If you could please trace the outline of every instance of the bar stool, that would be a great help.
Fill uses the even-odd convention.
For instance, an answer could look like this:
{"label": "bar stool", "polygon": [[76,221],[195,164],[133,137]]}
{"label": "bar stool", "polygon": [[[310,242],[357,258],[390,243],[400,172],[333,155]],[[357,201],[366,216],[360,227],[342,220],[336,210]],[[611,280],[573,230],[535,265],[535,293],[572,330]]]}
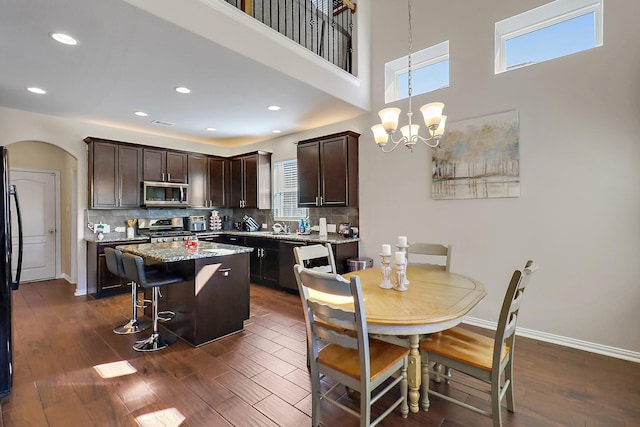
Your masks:
{"label": "bar stool", "polygon": [[159,319],[158,312],[159,287],[184,281],[183,277],[172,273],[145,268],[143,258],[139,256],[128,253],[123,253],[123,262],[126,275],[128,279],[134,281],[144,288],[152,288],[152,310],[153,332],[149,338],[136,342],[133,346],[134,350],[139,351],[155,351],[167,347],[170,343],[170,339],[161,336],[158,329],[158,323]]}
{"label": "bar stool", "polygon": [[[136,282],[130,282],[132,299],[132,316],[130,321],[118,326],[113,329],[114,333],[119,334],[131,334],[140,332],[150,327],[152,322],[148,321],[141,321],[137,319],[138,299],[137,300],[138,290]],[[108,270],[113,274],[121,279],[126,279],[126,276],[123,263],[121,251],[111,248],[105,248],[104,251]]]}

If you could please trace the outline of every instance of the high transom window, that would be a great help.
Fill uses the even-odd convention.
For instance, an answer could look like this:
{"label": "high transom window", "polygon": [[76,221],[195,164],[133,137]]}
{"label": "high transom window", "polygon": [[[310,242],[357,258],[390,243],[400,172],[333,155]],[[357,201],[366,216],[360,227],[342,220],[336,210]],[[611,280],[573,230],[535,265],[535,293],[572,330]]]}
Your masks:
{"label": "high transom window", "polygon": [[603,44],[603,0],[558,0],[495,23],[495,70],[496,74],[522,67],[558,58],[597,47]]}
{"label": "high transom window", "polygon": [[[412,96],[426,93],[449,86],[449,40],[416,52],[411,54],[412,60]],[[385,104],[403,99],[408,98],[408,56],[404,56],[385,64]]]}

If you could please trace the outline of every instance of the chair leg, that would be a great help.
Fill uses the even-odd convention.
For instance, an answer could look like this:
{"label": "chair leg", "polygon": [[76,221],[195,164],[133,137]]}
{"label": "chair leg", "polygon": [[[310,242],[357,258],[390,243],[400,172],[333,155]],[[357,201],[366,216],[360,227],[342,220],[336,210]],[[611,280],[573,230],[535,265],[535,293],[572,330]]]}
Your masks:
{"label": "chair leg", "polygon": [[312,414],[312,427],[320,427],[320,379],[318,370],[312,366],[310,368],[311,377],[312,397],[312,406],[311,410]]}
{"label": "chair leg", "polygon": [[132,316],[130,321],[124,324],[120,325],[113,329],[114,333],[119,334],[132,334],[137,333],[149,328],[151,325],[151,321],[142,321],[138,320],[137,313],[138,306],[137,293],[138,295],[137,287],[137,283],[131,281],[132,297]]}
{"label": "chair leg", "polygon": [[155,351],[166,347],[170,344],[160,335],[158,328],[158,287],[153,287],[152,294],[153,329],[151,336],[146,339],[136,342],[133,346],[134,350],[139,351]]}
{"label": "chair leg", "polygon": [[363,386],[361,381],[360,400],[360,427],[369,427],[371,423],[371,396],[372,390],[367,386]]}
{"label": "chair leg", "polygon": [[506,398],[507,408],[509,412],[515,412],[514,384],[513,375],[513,361],[511,357],[505,369],[505,381],[509,381],[508,389],[506,393]]}
{"label": "chair leg", "polygon": [[422,352],[421,356],[422,360],[422,382],[421,386],[422,388],[421,392],[422,396],[422,407],[423,411],[428,411],[430,406],[429,395],[428,397],[429,381],[429,374],[428,370],[429,366],[428,354],[426,352]]}
{"label": "chair leg", "polygon": [[500,379],[498,375],[498,378],[492,378],[491,387],[491,399],[492,413],[493,427],[502,427],[501,418],[501,414],[500,385]]}

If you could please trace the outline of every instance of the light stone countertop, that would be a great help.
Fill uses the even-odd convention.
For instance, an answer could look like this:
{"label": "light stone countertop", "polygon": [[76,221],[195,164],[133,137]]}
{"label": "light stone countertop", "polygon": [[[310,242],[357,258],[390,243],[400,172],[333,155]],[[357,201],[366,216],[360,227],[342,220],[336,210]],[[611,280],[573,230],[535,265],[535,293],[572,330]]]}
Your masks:
{"label": "light stone countertop", "polygon": [[128,252],[149,259],[167,263],[172,262],[187,261],[197,259],[240,254],[252,252],[254,248],[232,245],[206,242],[200,241],[197,247],[189,247],[185,246],[184,242],[148,243],[125,245],[119,245],[116,248],[124,252]]}
{"label": "light stone countertop", "polygon": [[[337,233],[329,233],[326,238],[321,238],[317,232],[309,234],[285,233],[281,233],[275,234],[270,231],[263,231],[251,232],[227,230],[229,231],[209,231],[194,233],[199,237],[209,237],[219,235],[230,235],[237,236],[267,238],[279,240],[297,241],[311,243],[330,243],[334,245],[354,242],[358,242],[360,239],[356,237],[346,238]],[[125,244],[129,241],[150,241],[149,237],[140,235],[136,235],[133,239],[128,239],[125,233],[112,232],[105,234],[102,240],[98,240],[97,234],[90,233],[86,233],[84,237],[84,241],[107,243],[121,242]]]}

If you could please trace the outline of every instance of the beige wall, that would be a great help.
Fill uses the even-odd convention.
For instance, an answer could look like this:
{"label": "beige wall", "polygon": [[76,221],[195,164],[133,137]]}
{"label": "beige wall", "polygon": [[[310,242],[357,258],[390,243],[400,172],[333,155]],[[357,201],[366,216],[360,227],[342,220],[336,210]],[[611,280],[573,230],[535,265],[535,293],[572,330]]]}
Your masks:
{"label": "beige wall", "polygon": [[60,241],[60,269],[57,276],[72,277],[71,252],[72,206],[71,193],[75,185],[71,183],[77,171],[77,160],[59,147],[46,143],[34,141],[24,141],[8,145],[7,149],[9,153],[9,169],[17,168],[52,171],[58,171],[60,182],[60,192],[59,196],[60,206],[60,230],[58,230]]}
{"label": "beige wall", "polygon": [[[614,348],[640,353],[640,309],[640,198],[637,193],[640,182],[640,29],[636,19],[640,14],[640,4],[635,0],[606,1],[604,13],[604,46],[591,50],[497,75],[493,75],[494,23],[548,2],[544,0],[496,0],[489,2],[458,0],[443,2],[413,2],[414,24],[413,47],[417,50],[450,39],[451,87],[414,98],[414,106],[437,100],[445,102],[449,123],[511,110],[520,112],[521,197],[512,199],[432,201],[430,194],[430,151],[424,146],[417,146],[412,154],[402,147],[390,154],[380,153],[367,130],[360,142],[361,232],[364,237],[361,248],[365,255],[376,255],[382,243],[394,243],[398,234],[408,235],[411,241],[440,241],[454,245],[452,270],[482,280],[490,293],[471,315],[482,321],[495,321],[511,271],[533,257],[541,267],[528,288],[518,327],[549,340],[571,340],[577,347],[590,342],[604,351]],[[375,31],[372,40],[372,110],[378,110],[384,106],[383,63],[406,54],[407,35],[401,31]],[[406,3],[376,0],[373,7],[372,28],[404,28],[407,19]],[[394,103],[406,112],[407,101]]]}

